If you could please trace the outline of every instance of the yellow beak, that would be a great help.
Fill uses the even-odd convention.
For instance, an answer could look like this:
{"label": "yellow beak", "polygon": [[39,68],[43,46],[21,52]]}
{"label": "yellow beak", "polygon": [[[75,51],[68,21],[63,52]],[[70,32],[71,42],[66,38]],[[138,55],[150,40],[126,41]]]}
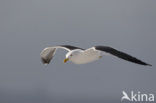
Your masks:
{"label": "yellow beak", "polygon": [[64,59],[64,63],[65,63],[70,60],[68,59],[70,58],[65,58],[67,59]]}

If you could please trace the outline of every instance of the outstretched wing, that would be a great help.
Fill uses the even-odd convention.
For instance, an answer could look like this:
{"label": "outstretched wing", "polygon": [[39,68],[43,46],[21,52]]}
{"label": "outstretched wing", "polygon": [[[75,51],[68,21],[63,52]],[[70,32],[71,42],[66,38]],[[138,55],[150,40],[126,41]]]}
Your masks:
{"label": "outstretched wing", "polygon": [[130,55],[123,52],[117,50],[111,47],[105,46],[95,46],[95,49],[98,50],[102,51],[106,53],[108,53],[123,59],[128,61],[142,65],[144,65],[153,66],[151,65],[146,63]]}
{"label": "outstretched wing", "polygon": [[45,50],[44,48],[40,54],[42,63],[45,64],[49,64],[55,54],[56,50],[59,48],[64,49],[68,51],[70,51],[76,49],[81,49],[81,48],[73,46],[67,45],[60,45],[60,46],[46,47]]}

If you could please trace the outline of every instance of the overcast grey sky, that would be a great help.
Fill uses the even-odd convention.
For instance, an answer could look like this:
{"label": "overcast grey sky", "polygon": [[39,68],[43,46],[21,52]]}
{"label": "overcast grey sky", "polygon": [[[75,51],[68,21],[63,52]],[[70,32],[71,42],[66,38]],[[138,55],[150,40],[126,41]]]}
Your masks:
{"label": "overcast grey sky", "polygon": [[[156,94],[156,84],[155,80],[156,76],[156,70],[155,66],[156,56],[156,10],[156,0],[0,0],[0,48],[1,46],[0,55],[0,102],[4,103],[77,103],[120,103],[123,89],[128,92],[132,90],[135,91],[139,91],[143,93],[152,93]],[[46,67],[40,62],[40,55],[41,50],[48,46],[60,45],[61,44],[70,44],[84,48],[88,48],[97,45],[107,45],[130,54],[144,61],[153,65],[152,67],[143,66],[135,64],[113,57],[104,57],[99,61],[83,65],[77,65],[70,63],[64,64],[62,63],[65,56],[65,51],[58,50],[52,62]]]}

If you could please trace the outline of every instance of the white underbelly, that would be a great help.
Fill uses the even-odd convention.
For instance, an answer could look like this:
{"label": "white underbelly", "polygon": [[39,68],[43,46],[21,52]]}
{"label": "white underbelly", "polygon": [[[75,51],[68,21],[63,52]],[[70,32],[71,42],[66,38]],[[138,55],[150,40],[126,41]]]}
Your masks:
{"label": "white underbelly", "polygon": [[84,64],[89,63],[95,61],[99,59],[101,55],[98,51],[91,51],[87,52],[83,52],[76,57],[72,59],[72,62],[76,64]]}

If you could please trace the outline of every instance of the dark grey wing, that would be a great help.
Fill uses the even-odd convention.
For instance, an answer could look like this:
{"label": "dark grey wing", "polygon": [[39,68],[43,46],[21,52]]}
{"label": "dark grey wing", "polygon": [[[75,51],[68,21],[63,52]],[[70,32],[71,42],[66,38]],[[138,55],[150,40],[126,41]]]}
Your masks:
{"label": "dark grey wing", "polygon": [[59,46],[48,47],[44,49],[43,49],[41,53],[40,54],[42,63],[45,64],[49,64],[55,54],[56,50],[59,48],[64,49],[68,51],[70,51],[76,49],[83,49],[81,48],[68,45],[61,45]]}
{"label": "dark grey wing", "polygon": [[142,65],[144,65],[153,66],[151,65],[146,63],[130,55],[123,52],[117,50],[111,47],[105,46],[95,46],[95,49],[98,50],[108,53],[123,59],[128,61]]}

